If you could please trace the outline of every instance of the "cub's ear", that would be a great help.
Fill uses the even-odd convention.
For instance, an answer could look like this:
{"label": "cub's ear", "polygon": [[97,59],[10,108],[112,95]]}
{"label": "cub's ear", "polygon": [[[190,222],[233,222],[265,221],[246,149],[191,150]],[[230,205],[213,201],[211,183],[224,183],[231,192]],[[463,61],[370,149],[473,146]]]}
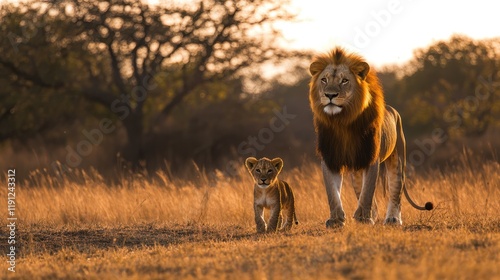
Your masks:
{"label": "cub's ear", "polygon": [[284,164],[282,159],[280,158],[275,158],[271,160],[272,165],[277,169],[278,173],[281,172],[282,168],[283,168],[283,164]]}
{"label": "cub's ear", "polygon": [[365,80],[366,77],[369,72],[370,68],[370,66],[365,62],[361,62],[355,66],[353,70],[354,70],[353,72],[357,75],[363,80]]}
{"label": "cub's ear", "polygon": [[257,163],[259,161],[254,157],[250,157],[246,159],[245,164],[245,165],[250,172]]}
{"label": "cub's ear", "polygon": [[323,71],[325,67],[325,65],[319,61],[315,60],[310,64],[309,71],[312,76],[313,76]]}

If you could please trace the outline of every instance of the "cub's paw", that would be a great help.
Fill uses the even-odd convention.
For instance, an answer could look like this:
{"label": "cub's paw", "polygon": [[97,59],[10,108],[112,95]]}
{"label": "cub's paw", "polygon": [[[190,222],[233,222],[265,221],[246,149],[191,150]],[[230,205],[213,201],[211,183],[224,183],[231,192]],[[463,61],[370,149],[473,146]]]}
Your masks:
{"label": "cub's paw", "polygon": [[287,232],[291,230],[292,226],[292,224],[290,223],[286,223],[278,230],[281,232]]}
{"label": "cub's paw", "polygon": [[265,234],[267,232],[267,228],[265,227],[257,227],[257,234]]}

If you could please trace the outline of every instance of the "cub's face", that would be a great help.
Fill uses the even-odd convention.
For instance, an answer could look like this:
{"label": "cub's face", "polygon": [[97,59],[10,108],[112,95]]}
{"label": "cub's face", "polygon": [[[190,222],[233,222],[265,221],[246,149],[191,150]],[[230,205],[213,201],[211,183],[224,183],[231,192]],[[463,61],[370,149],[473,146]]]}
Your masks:
{"label": "cub's face", "polygon": [[245,165],[252,176],[256,185],[260,188],[264,189],[275,183],[278,175],[281,171],[283,166],[283,160],[280,158],[275,158],[271,160],[265,157],[258,160],[254,157],[250,157],[245,160]]}
{"label": "cub's face", "polygon": [[362,63],[356,67],[355,71],[357,74],[353,74],[353,69],[350,69],[346,64],[338,64],[340,65],[330,64],[322,67],[313,63],[310,67],[310,71],[313,76],[316,75],[315,83],[317,88],[314,99],[317,107],[320,107],[325,114],[333,116],[340,113],[345,110],[348,110],[350,106],[354,106],[354,100],[359,97],[354,96],[359,92],[360,83],[366,76],[369,70],[368,64]]}

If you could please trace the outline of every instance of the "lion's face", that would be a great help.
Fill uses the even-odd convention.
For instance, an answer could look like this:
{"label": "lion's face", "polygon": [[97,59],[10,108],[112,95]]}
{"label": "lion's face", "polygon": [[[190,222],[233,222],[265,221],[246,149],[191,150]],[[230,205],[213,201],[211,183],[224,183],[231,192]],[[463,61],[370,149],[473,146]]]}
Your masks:
{"label": "lion's face", "polygon": [[278,175],[281,171],[283,166],[283,160],[280,158],[275,158],[271,160],[265,157],[258,160],[254,157],[250,157],[245,160],[245,165],[252,176],[256,185],[260,188],[264,189],[275,183]]}
{"label": "lion's face", "polygon": [[323,106],[323,111],[329,115],[334,115],[340,113],[344,107],[348,105],[352,99],[353,92],[353,88],[357,82],[356,78],[350,70],[344,65],[332,65],[330,64],[319,74],[317,79],[318,89],[316,93],[318,102]]}
{"label": "lion's face", "polygon": [[369,72],[370,68],[368,64],[357,57],[349,57],[341,50],[335,50],[335,52],[326,56],[316,56],[310,66],[310,72],[312,76],[310,87],[310,101],[313,112],[321,118],[327,119],[332,118],[339,118],[347,121],[351,121],[357,117],[363,110],[369,106],[371,100],[371,96],[368,92],[368,86],[365,80]]}

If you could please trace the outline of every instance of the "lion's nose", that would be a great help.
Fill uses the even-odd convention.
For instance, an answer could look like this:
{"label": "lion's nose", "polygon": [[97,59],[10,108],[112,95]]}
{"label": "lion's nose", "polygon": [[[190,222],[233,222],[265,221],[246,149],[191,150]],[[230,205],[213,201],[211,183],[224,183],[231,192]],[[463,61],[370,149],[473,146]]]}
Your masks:
{"label": "lion's nose", "polygon": [[261,179],[261,183],[265,183],[266,179],[264,178],[263,180],[261,177],[260,181]]}
{"label": "lion's nose", "polygon": [[325,93],[325,96],[331,100],[339,95],[338,93]]}

